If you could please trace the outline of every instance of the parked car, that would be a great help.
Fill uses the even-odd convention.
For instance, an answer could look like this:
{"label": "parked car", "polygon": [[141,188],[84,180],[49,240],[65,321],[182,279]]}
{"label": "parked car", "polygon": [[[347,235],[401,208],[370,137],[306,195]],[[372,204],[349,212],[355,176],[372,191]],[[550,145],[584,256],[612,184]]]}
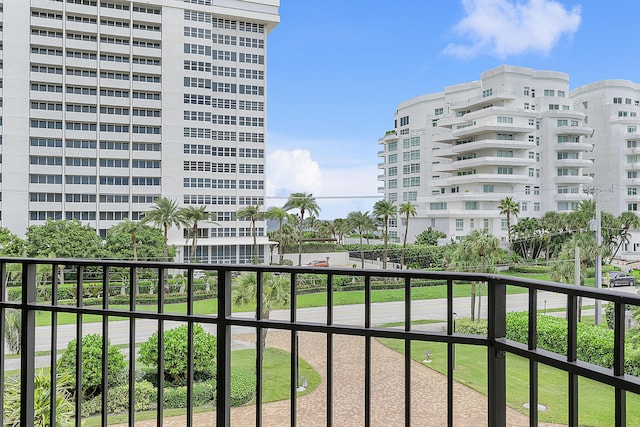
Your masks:
{"label": "parked car", "polygon": [[315,267],[329,267],[329,262],[326,260],[315,260],[311,262],[305,265]]}
{"label": "parked car", "polygon": [[[602,276],[602,282],[603,286],[611,287],[620,286],[635,286],[635,277],[621,271],[612,271]],[[607,274],[608,276],[608,282],[607,279]]]}

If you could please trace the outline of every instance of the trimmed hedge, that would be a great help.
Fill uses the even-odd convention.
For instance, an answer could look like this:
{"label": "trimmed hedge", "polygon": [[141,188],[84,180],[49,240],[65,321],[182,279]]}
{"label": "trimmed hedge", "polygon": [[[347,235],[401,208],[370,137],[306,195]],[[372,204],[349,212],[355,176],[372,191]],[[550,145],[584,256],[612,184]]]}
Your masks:
{"label": "trimmed hedge", "polygon": [[[214,381],[206,381],[208,382],[194,383],[192,389],[194,406],[202,406],[210,404],[216,399],[216,386]],[[164,408],[186,408],[187,404],[187,390],[186,386],[181,386],[179,387],[169,387],[164,389]]]}
{"label": "trimmed hedge", "polygon": [[542,274],[547,273],[551,270],[548,266],[544,265],[516,265],[510,267],[509,270],[517,273],[530,274]]}
{"label": "trimmed hedge", "polygon": [[241,406],[247,404],[253,400],[256,388],[256,377],[251,373],[239,368],[231,368],[231,397],[230,395],[231,406]]}
{"label": "trimmed hedge", "polygon": [[[614,331],[585,324],[577,323],[577,356],[579,360],[611,369],[613,365]],[[538,348],[563,355],[567,354],[567,321],[562,318],[544,315],[538,315],[537,322],[537,339]],[[528,312],[513,312],[506,315],[507,339],[526,344],[528,339]],[[625,372],[631,375],[638,376],[640,372],[640,349],[634,348],[631,343],[625,342]],[[483,335],[487,336],[487,321],[472,322],[467,319],[457,319],[456,324],[456,332]]]}
{"label": "trimmed hedge", "polygon": [[[135,412],[142,411],[151,409],[155,406],[157,398],[157,390],[150,382],[146,381],[135,383]],[[129,393],[128,384],[120,386],[109,388],[107,394],[107,412],[113,414],[117,414],[125,412],[129,407]],[[88,417],[94,414],[102,412],[102,396],[100,395],[82,403],[82,417]]]}

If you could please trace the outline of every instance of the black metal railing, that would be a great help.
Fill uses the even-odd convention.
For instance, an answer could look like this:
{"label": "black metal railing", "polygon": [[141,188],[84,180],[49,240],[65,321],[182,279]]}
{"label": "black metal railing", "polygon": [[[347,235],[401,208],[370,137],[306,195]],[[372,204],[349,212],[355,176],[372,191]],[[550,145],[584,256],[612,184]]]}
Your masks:
{"label": "black metal railing", "polygon": [[[34,381],[36,354],[36,314],[45,312],[51,315],[50,344],[51,389],[56,390],[56,360],[59,349],[58,315],[65,313],[75,314],[76,360],[75,384],[82,382],[82,359],[83,315],[97,315],[102,317],[102,386],[107,387],[108,360],[106,352],[109,335],[109,317],[125,318],[129,321],[128,355],[136,355],[136,320],[145,319],[157,321],[158,347],[158,387],[156,411],[157,425],[163,425],[163,356],[165,323],[173,320],[188,325],[186,420],[188,425],[193,425],[194,344],[192,335],[194,324],[214,325],[217,338],[216,425],[225,426],[231,423],[230,387],[232,327],[254,328],[257,350],[262,346],[262,328],[287,331],[291,334],[290,426],[297,425],[297,387],[299,379],[295,367],[298,360],[297,333],[312,332],[326,336],[326,425],[334,425],[334,336],[339,335],[363,337],[365,341],[363,411],[365,425],[371,425],[372,338],[390,338],[404,340],[404,425],[410,425],[412,416],[411,349],[413,342],[426,341],[447,344],[447,425],[453,426],[455,401],[454,386],[455,346],[462,344],[487,347],[487,424],[491,426],[507,426],[506,409],[507,372],[504,355],[511,353],[529,360],[530,392],[530,426],[538,425],[538,365],[543,364],[562,370],[568,374],[568,425],[578,426],[578,377],[584,377],[613,387],[615,391],[615,426],[626,426],[626,392],[640,393],[640,378],[625,373],[625,305],[640,305],[639,295],[488,274],[391,270],[371,270],[243,265],[219,265],[52,259],[27,259],[1,258],[0,263],[1,291],[0,318],[5,319],[6,310],[15,309],[21,312],[21,345],[19,373],[21,387],[20,426],[34,425]],[[612,370],[577,359],[578,298],[591,298],[614,303],[614,361]],[[290,314],[287,320],[263,319],[262,298],[258,298],[254,318],[238,316],[232,310],[232,281],[238,272],[253,272],[257,274],[257,295],[262,295],[264,273],[283,274],[290,279]],[[454,285],[460,282],[487,282],[488,335],[466,335],[455,332]],[[558,354],[539,349],[537,344],[538,292],[548,292],[566,296],[566,316],[568,327],[566,354]],[[429,331],[412,328],[412,281],[434,280],[447,285],[445,329]],[[404,281],[404,328],[385,328],[372,322],[372,279]],[[345,277],[361,280],[364,291],[364,318],[361,325],[338,324],[334,318],[336,279]],[[300,321],[297,317],[298,278],[309,273],[322,277],[326,284],[326,319],[321,322]],[[506,339],[507,289],[509,285],[526,288],[529,314],[528,342],[523,344]],[[213,290],[217,299],[217,314],[205,315],[193,312],[196,296],[194,274],[197,270],[213,274]],[[184,313],[166,312],[164,308],[169,274],[185,272],[184,295],[187,307]],[[138,275],[151,275],[157,293],[157,310],[153,312],[140,310],[137,300]],[[255,425],[263,426],[263,373],[260,352],[256,351]],[[136,357],[128,357],[128,423],[133,426],[135,417],[135,395]],[[111,308],[109,296],[114,287],[125,289],[124,278],[128,281],[128,309]],[[92,274],[91,285],[100,287],[99,305],[85,305],[88,272]],[[59,301],[60,279],[73,282],[76,298],[72,301]],[[4,390],[7,358],[4,340],[0,340],[0,386]],[[81,426],[82,396],[76,389],[75,425]],[[107,425],[107,394],[105,389],[102,393],[101,425]],[[20,300],[12,301],[8,299],[11,280],[20,280],[13,288],[19,288]],[[38,291],[44,286],[43,275],[52,290],[43,297]],[[51,401],[49,419],[56,420],[56,405]],[[6,327],[4,319],[0,327],[3,337]],[[121,278],[116,286],[112,281],[114,276]],[[5,402],[0,394],[0,407],[4,408]]]}

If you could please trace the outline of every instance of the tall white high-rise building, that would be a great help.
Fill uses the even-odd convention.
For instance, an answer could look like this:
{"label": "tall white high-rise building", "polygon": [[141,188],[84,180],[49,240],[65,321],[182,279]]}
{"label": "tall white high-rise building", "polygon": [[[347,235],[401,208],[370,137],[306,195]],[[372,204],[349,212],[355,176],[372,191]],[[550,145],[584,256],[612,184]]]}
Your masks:
{"label": "tall white high-rise building", "polygon": [[[126,218],[138,221],[160,195],[178,201],[181,206],[206,205],[209,212],[217,212],[216,222],[202,223],[199,235],[197,257],[204,262],[249,262],[252,258],[251,223],[237,219],[235,213],[244,206],[263,204],[265,192],[266,84],[266,56],[267,34],[279,23],[279,0],[159,0],[155,1],[105,0],[35,0],[0,2],[1,68],[1,225],[22,236],[27,226],[53,219],[77,219],[94,227],[103,236],[110,227]],[[180,257],[186,257],[184,230],[171,230],[170,242],[180,247]],[[261,255],[267,242],[265,223],[261,222],[258,230]]]}
{"label": "tall white high-rise building", "polygon": [[[587,156],[594,161],[592,167],[587,170],[594,178],[594,189],[597,196],[597,203],[602,209],[615,215],[628,211],[640,214],[640,84],[626,80],[604,80],[582,86],[570,92],[575,110],[585,113],[585,119],[594,130],[592,138],[593,151]],[[623,252],[640,252],[640,234],[632,233],[630,240],[621,247]]]}
{"label": "tall white high-rise building", "polygon": [[[448,239],[458,240],[474,229],[484,229],[506,241],[507,227],[505,216],[499,213],[498,205],[503,198],[510,197],[520,204],[520,217],[540,217],[547,211],[572,211],[584,197],[584,189],[594,181],[584,170],[593,163],[586,155],[592,148],[590,137],[594,130],[585,124],[585,112],[575,110],[569,95],[569,78],[565,73],[512,66],[502,66],[483,73],[480,80],[447,87],[442,92],[416,97],[400,104],[396,112],[394,129],[388,131],[379,141],[383,148],[378,154],[382,159],[380,180],[385,184],[381,189],[386,199],[400,204],[410,202],[417,206],[417,216],[410,220],[409,241],[419,232],[430,227],[445,233]],[[390,235],[397,238],[405,228],[399,219],[391,227]]]}

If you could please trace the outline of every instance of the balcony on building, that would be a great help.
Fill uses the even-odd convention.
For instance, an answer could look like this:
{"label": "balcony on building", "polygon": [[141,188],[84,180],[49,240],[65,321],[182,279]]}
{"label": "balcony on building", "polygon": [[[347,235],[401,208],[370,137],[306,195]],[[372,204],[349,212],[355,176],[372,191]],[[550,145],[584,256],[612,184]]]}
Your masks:
{"label": "balcony on building", "polygon": [[[566,399],[563,409],[567,425],[577,426],[582,402],[578,379],[603,384],[611,391],[609,401],[617,427],[625,426],[634,408],[627,404],[627,396],[640,394],[640,378],[625,371],[625,312],[627,305],[640,305],[640,295],[492,274],[389,269],[383,270],[325,267],[302,267],[50,259],[0,258],[0,270],[5,278],[0,285],[0,294],[14,297],[0,299],[2,330],[9,326],[5,319],[6,310],[15,310],[22,328],[20,356],[10,356],[3,340],[0,361],[5,388],[13,380],[20,388],[13,406],[22,427],[34,427],[36,410],[34,395],[44,396],[37,409],[56,420],[57,399],[56,370],[42,372],[50,381],[35,381],[40,366],[55,366],[58,355],[70,340],[96,333],[101,343],[97,377],[103,391],[109,389],[107,343],[116,343],[132,355],[146,336],[156,333],[158,344],[158,376],[163,378],[165,332],[180,323],[190,331],[198,324],[216,336],[215,397],[209,408],[195,408],[194,337],[183,338],[188,371],[185,381],[186,408],[178,419],[164,407],[165,396],[161,381],[146,417],[156,418],[157,425],[294,425],[424,425],[427,418],[438,425],[488,425],[494,427],[539,424],[539,411],[522,409],[523,402],[535,409],[546,402],[540,394],[543,368],[551,367],[561,375],[555,399]],[[232,409],[232,363],[237,346],[258,349],[263,343],[262,328],[268,329],[267,347],[277,339],[289,359],[286,400],[279,402],[275,413],[264,401],[263,388],[270,381],[259,353],[255,351],[251,404]],[[613,350],[607,367],[582,360],[578,335],[579,301],[590,307],[595,299],[613,303]],[[256,299],[260,302],[267,273],[284,277],[292,308],[275,312],[267,319],[263,318],[261,304],[245,313],[232,308],[233,279],[240,274],[256,274]],[[454,295],[454,287],[472,282],[484,283],[482,319],[487,319],[487,333],[465,334],[456,331],[456,320],[468,304]],[[543,349],[537,326],[547,314],[547,302],[556,317],[567,319],[566,350],[562,355]],[[354,317],[342,316],[334,301],[335,286],[345,278],[360,287],[364,297]],[[297,307],[304,275],[328,284],[326,305],[313,311]],[[124,381],[129,391],[121,396],[126,403],[120,422],[136,424],[137,362],[126,356]],[[378,282],[404,289],[402,300],[404,308],[383,314],[371,300]],[[527,401],[514,403],[519,409],[508,407],[512,372],[509,364],[517,359],[528,370]],[[446,297],[426,313],[412,297],[412,290],[429,282],[445,283]],[[487,371],[479,384],[486,392],[471,399],[468,388],[456,382],[457,375],[474,363]],[[185,310],[169,310],[167,273],[184,276],[183,295]],[[321,375],[316,389],[304,397],[306,383],[298,371],[299,359],[311,359]],[[200,279],[205,272],[215,298],[205,314],[194,310]],[[146,278],[145,286],[156,287],[157,305],[144,311],[138,303],[144,294],[135,285],[140,274]],[[506,318],[512,310],[528,313],[521,340],[515,342]],[[72,424],[81,425],[80,415],[85,406],[77,389],[65,411],[70,411]],[[107,425],[107,398],[97,401],[96,425]],[[455,355],[466,347],[483,349],[481,360],[470,360]],[[84,344],[75,347],[75,366],[84,366]],[[123,307],[109,305],[113,290],[128,303]],[[434,359],[445,367],[444,374],[432,374],[430,362]],[[378,340],[395,339],[402,351],[393,351]],[[72,300],[59,300],[63,287],[74,289]],[[59,318],[76,315],[77,321],[68,325],[58,325]],[[0,401],[6,421],[11,402],[6,398]],[[73,368],[76,385],[82,383],[82,369]],[[512,291],[519,288],[522,302],[515,306]],[[49,326],[38,326],[37,319],[51,318]],[[425,314],[434,322],[429,325],[418,322]],[[101,319],[94,323],[85,321],[88,314]],[[45,272],[49,284],[41,281]],[[45,285],[47,292],[37,292]]]}

